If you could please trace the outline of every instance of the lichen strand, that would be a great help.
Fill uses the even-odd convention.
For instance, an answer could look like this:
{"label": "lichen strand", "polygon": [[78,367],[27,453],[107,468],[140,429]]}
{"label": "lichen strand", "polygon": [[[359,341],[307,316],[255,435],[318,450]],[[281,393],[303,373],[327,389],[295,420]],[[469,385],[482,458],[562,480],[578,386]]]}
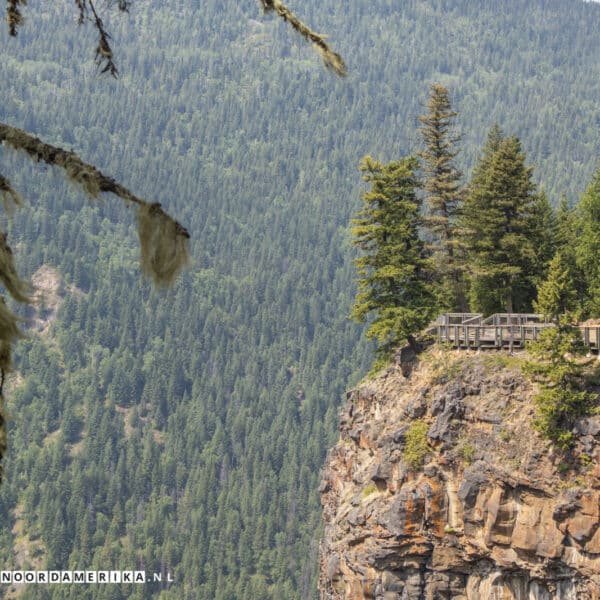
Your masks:
{"label": "lichen strand", "polygon": [[19,277],[14,264],[13,252],[7,243],[7,234],[0,232],[0,279],[15,301],[23,303],[32,303],[32,289],[31,285]]}
{"label": "lichen strand", "polygon": [[[5,143],[14,148],[25,152],[34,158],[64,169],[69,179],[80,186],[90,197],[95,198],[101,193],[111,193],[130,203],[138,206],[138,228],[141,246],[141,265],[143,273],[151,277],[157,285],[164,286],[171,284],[188,262],[188,245],[189,233],[183,226],[162,210],[160,203],[150,203],[138,197],[113,179],[100,172],[97,168],[81,160],[77,154],[46,143],[22,130],[0,123],[0,143]],[[11,188],[6,179],[1,179],[6,183],[0,192],[10,193]]]}
{"label": "lichen strand", "polygon": [[18,6],[24,6],[27,4],[27,0],[7,0],[6,18],[9,29],[9,34],[16,37],[18,29],[22,24],[24,20],[23,16]]}
{"label": "lichen strand", "polygon": [[296,31],[306,39],[312,43],[320,54],[326,67],[340,76],[346,76],[346,66],[343,58],[330,47],[323,36],[314,32],[305,24],[280,0],[260,0],[264,11],[274,11]]}
{"label": "lichen strand", "polygon": [[12,186],[8,179],[0,174],[0,199],[2,202],[5,210],[9,215],[13,212],[14,207],[23,204],[20,196]]}
{"label": "lichen strand", "polygon": [[152,278],[155,283],[160,286],[169,286],[189,261],[187,242],[189,235],[186,230],[163,211],[159,203],[142,206],[138,211],[138,229],[141,251],[141,267],[144,274]]}

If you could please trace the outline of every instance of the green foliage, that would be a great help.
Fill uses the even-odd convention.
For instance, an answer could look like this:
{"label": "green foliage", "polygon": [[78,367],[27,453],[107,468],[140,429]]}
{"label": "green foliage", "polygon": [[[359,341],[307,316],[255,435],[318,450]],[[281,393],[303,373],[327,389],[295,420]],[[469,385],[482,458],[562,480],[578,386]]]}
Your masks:
{"label": "green foliage", "polygon": [[475,449],[473,445],[469,442],[465,440],[459,446],[458,451],[459,455],[466,465],[469,465],[473,463],[475,458]]}
{"label": "green foliage", "polygon": [[374,484],[369,484],[364,488],[362,493],[362,497],[365,498],[371,495],[372,494],[377,492],[377,486]]}
{"label": "green foliage", "polygon": [[405,445],[403,451],[403,459],[409,467],[415,470],[423,466],[426,457],[430,450],[427,438],[427,434],[429,427],[425,421],[420,419],[412,422],[405,436]]}
{"label": "green foliage", "polygon": [[423,225],[428,234],[428,249],[430,253],[430,260],[436,280],[435,293],[439,310],[466,310],[461,268],[457,261],[456,217],[460,208],[462,189],[460,184],[461,174],[454,163],[457,152],[455,145],[458,140],[453,133],[454,120],[458,113],[452,110],[448,89],[444,86],[438,83],[432,85],[427,105],[427,113],[419,117],[420,125],[419,129],[424,147],[418,154],[422,162],[425,211]]}
{"label": "green foliage", "polygon": [[435,311],[435,303],[429,283],[423,244],[419,237],[420,205],[415,189],[417,184],[415,179],[416,159],[411,157],[384,165],[366,156],[360,165],[365,181],[371,183],[371,189],[363,194],[363,208],[352,221],[353,243],[363,252],[355,261],[359,276],[357,298],[351,315],[361,323],[373,312],[374,316],[366,335],[379,343],[378,353],[388,355],[392,349],[418,332],[431,318]]}
{"label": "green foliage", "polygon": [[570,313],[577,308],[577,294],[571,274],[569,270],[569,265],[562,253],[558,252],[554,257],[550,263],[547,279],[538,287],[537,299],[534,303],[534,309],[538,312],[552,319],[557,319],[566,313]]}
{"label": "green foliage", "polygon": [[590,316],[596,317],[600,316],[600,262],[598,258],[600,254],[600,167],[598,167],[577,208],[579,220],[579,234],[576,247],[577,259],[577,264],[581,269],[585,283],[584,312]]}
{"label": "green foliage", "polygon": [[561,449],[568,449],[573,443],[572,427],[575,420],[589,413],[591,406],[591,396],[584,388],[584,374],[585,362],[581,358],[585,351],[579,330],[560,321],[556,327],[546,329],[540,335],[538,341],[528,344],[528,350],[534,360],[525,364],[524,371],[540,378],[541,391],[535,396],[536,414],[534,425],[543,437],[551,440]]}
{"label": "green foliage", "polygon": [[490,135],[481,161],[469,186],[463,210],[461,224],[464,229],[465,263],[471,275],[471,310],[485,313],[500,312],[524,312],[530,309],[535,289],[534,285],[544,261],[546,248],[552,244],[552,232],[544,229],[544,222],[547,218],[547,209],[536,194],[532,178],[532,168],[525,166],[525,155],[517,138],[511,137],[498,140],[498,130],[494,129]]}

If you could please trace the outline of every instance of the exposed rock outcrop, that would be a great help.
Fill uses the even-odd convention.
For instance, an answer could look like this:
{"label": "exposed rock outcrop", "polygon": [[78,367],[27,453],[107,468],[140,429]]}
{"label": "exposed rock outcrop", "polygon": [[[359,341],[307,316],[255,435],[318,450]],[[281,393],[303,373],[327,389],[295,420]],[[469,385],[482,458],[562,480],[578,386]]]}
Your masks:
{"label": "exposed rock outcrop", "polygon": [[[340,424],[341,439],[328,455],[320,488],[326,527],[320,555],[320,594],[322,599],[431,600],[600,600],[600,417],[590,417],[577,424],[578,443],[568,454],[556,451],[532,429],[534,384],[522,374],[518,358],[498,352],[479,354],[451,352],[434,347],[425,352],[412,370],[398,363],[350,393]],[[418,421],[427,425],[427,444],[420,467],[411,466],[407,446],[411,425]]]}

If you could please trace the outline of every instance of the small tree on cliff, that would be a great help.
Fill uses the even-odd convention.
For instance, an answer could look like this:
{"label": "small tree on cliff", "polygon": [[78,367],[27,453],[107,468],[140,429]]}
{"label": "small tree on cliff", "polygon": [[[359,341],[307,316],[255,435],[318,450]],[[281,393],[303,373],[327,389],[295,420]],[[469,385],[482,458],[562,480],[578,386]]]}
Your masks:
{"label": "small tree on cliff", "polygon": [[575,310],[577,306],[577,292],[570,272],[569,265],[562,253],[558,252],[554,257],[550,263],[547,279],[541,283],[538,289],[537,299],[534,303],[534,310],[556,320],[564,319],[566,314],[568,314]]}
{"label": "small tree on cliff", "polygon": [[534,360],[525,364],[525,370],[539,378],[541,390],[535,398],[536,414],[534,425],[543,437],[552,440],[560,449],[568,449],[573,443],[572,427],[576,419],[589,413],[592,403],[592,397],[584,388],[584,371],[587,361],[581,358],[585,351],[579,330],[569,324],[565,318],[559,318],[556,327],[546,329],[540,335],[538,341],[528,344],[528,350]]}
{"label": "small tree on cliff", "polygon": [[392,349],[405,341],[414,342],[413,334],[421,329],[433,316],[436,304],[429,276],[424,246],[417,233],[421,224],[420,203],[416,193],[417,182],[415,174],[418,164],[416,158],[410,157],[384,165],[367,156],[360,165],[364,180],[371,184],[371,189],[363,194],[363,208],[352,221],[353,242],[363,254],[354,260],[358,271],[358,292],[352,315],[360,322],[364,322],[368,316],[374,315],[366,335],[379,343],[378,354],[387,357]]}
{"label": "small tree on cliff", "polygon": [[537,341],[528,344],[528,350],[534,360],[525,364],[525,370],[539,378],[541,390],[535,398],[537,416],[533,424],[541,434],[563,449],[569,448],[573,442],[572,426],[574,421],[588,412],[591,406],[591,396],[584,388],[584,370],[587,362],[581,358],[586,351],[582,341],[580,331],[571,324],[573,315],[570,311],[577,306],[577,293],[566,261],[559,251],[551,261],[547,279],[538,287],[538,298],[534,305],[537,310],[556,323],[554,327],[544,330]]}

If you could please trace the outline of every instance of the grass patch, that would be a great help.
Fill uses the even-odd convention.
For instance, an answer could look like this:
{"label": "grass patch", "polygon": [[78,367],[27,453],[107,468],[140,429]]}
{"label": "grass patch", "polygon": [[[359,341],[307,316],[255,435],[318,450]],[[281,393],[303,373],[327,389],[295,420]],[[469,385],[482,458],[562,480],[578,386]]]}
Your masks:
{"label": "grass patch", "polygon": [[492,369],[498,368],[515,369],[521,369],[525,359],[522,355],[510,355],[504,352],[494,350],[487,353],[482,357],[482,363],[485,368]]}
{"label": "grass patch", "polygon": [[463,441],[460,445],[458,449],[458,454],[467,466],[472,464],[475,459],[475,449],[473,445],[467,441]]}
{"label": "grass patch", "polygon": [[413,469],[419,469],[424,464],[425,458],[429,452],[429,446],[427,440],[427,433],[430,426],[424,421],[420,419],[413,422],[406,434],[403,456],[404,461]]}
{"label": "grass patch", "polygon": [[362,493],[362,497],[363,499],[378,491],[378,487],[374,484],[370,484],[364,488]]}

